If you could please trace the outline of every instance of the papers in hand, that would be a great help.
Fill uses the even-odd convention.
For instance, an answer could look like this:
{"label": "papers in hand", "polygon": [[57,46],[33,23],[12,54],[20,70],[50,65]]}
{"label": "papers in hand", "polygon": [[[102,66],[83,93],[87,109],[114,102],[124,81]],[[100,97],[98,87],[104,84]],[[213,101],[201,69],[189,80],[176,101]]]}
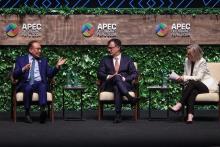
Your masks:
{"label": "papers in hand", "polygon": [[178,74],[173,71],[172,71],[170,75],[169,74],[169,79],[173,80],[177,80],[180,76]]}

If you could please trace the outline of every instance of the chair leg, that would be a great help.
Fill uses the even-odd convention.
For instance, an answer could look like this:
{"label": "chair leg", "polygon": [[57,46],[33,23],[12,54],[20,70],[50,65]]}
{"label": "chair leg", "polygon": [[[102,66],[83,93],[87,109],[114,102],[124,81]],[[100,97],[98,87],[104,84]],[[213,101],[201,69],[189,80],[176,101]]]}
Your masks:
{"label": "chair leg", "polygon": [[137,104],[137,119],[140,119],[140,106],[138,101]]}
{"label": "chair leg", "polygon": [[100,101],[98,104],[98,113],[97,111],[98,116],[98,120],[102,119],[101,118],[100,114],[101,115],[100,113],[101,109],[100,106],[101,108],[100,103]]}
{"label": "chair leg", "polygon": [[103,117],[103,103],[101,102],[99,102],[98,111],[98,120],[101,120]]}
{"label": "chair leg", "polygon": [[50,115],[52,123],[54,123],[54,106],[52,102],[51,105]]}
{"label": "chair leg", "polygon": [[13,100],[11,100],[11,109],[10,107],[11,115],[11,119],[13,119]]}
{"label": "chair leg", "polygon": [[97,116],[99,117],[96,119],[100,120],[100,105],[98,105]]}
{"label": "chair leg", "polygon": [[13,106],[13,122],[16,123],[16,103],[14,103]]}
{"label": "chair leg", "polygon": [[133,113],[134,121],[137,121],[138,117],[138,111],[137,106],[138,108],[137,104],[137,102],[132,109],[133,109]]}
{"label": "chair leg", "polygon": [[102,102],[99,102],[98,107],[98,120],[101,120],[101,104],[100,103]]}
{"label": "chair leg", "polygon": [[184,114],[185,116],[184,112],[185,114],[185,106],[181,106],[184,107],[182,109],[182,113],[181,120],[184,121],[184,116],[185,118]]}
{"label": "chair leg", "polygon": [[103,119],[103,115],[104,107],[104,103],[101,103],[101,119]]}
{"label": "chair leg", "polygon": [[219,122],[220,120],[220,103],[219,101],[218,108],[218,112],[219,114],[218,113],[219,117]]}
{"label": "chair leg", "polygon": [[52,119],[51,118],[51,113],[50,104],[46,105],[48,106],[48,118]]}

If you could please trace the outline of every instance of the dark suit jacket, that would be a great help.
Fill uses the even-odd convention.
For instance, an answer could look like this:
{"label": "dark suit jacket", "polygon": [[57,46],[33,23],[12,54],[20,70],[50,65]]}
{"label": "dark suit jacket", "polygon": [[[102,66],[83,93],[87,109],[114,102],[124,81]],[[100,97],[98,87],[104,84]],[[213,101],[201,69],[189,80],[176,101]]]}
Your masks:
{"label": "dark suit jacket", "polygon": [[[14,79],[18,79],[19,81],[19,82],[16,88],[18,90],[22,85],[23,84],[28,80],[29,71],[24,72],[23,74],[22,69],[27,63],[28,65],[29,61],[28,55],[24,55],[17,58],[16,61],[15,67],[13,73],[13,75]],[[56,68],[51,68],[48,64],[48,60],[42,57],[38,60],[38,61],[40,73],[42,81],[42,82],[46,84],[47,87],[48,82],[48,78],[51,78],[60,70]]]}
{"label": "dark suit jacket", "polygon": [[[136,77],[137,79],[138,73],[136,69],[132,60],[127,56],[121,55],[120,67],[119,68],[118,74],[119,74],[125,78],[125,82],[131,84],[132,80],[133,81]],[[115,70],[113,62],[113,57],[111,56],[105,56],[101,61],[99,67],[97,75],[99,80],[103,81],[103,86],[105,85],[106,79],[108,75],[113,75],[115,72]]]}

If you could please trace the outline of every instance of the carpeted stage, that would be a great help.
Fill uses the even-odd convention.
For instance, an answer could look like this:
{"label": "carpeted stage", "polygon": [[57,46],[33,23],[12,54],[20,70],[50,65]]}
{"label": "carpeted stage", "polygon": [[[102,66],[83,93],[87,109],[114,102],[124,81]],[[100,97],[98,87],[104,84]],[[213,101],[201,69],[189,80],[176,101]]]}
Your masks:
{"label": "carpeted stage", "polygon": [[[9,113],[0,113],[0,147],[41,147],[45,146],[52,147],[78,147],[82,146],[109,147],[123,146],[144,147],[152,147],[156,146],[171,147],[185,147],[189,146],[220,147],[220,123],[218,120],[218,115],[217,110],[213,111],[196,111],[196,116],[194,123],[189,126],[180,120],[180,115],[171,113],[169,120],[154,120],[148,121],[147,111],[141,111],[141,119],[136,122],[132,120],[131,112],[123,112],[123,122],[119,124],[113,124],[114,112],[104,112],[104,120],[100,121],[96,121],[96,111],[85,112],[85,121],[66,121],[62,120],[61,113],[56,113],[55,123],[53,124],[49,121],[44,124],[39,124],[38,117],[39,113],[32,113],[33,120],[33,124],[27,124],[23,122],[23,113],[18,113],[18,123],[13,123],[9,117]],[[152,115],[161,117],[165,116],[165,112],[156,112]],[[79,112],[68,112],[73,116],[79,116]]]}

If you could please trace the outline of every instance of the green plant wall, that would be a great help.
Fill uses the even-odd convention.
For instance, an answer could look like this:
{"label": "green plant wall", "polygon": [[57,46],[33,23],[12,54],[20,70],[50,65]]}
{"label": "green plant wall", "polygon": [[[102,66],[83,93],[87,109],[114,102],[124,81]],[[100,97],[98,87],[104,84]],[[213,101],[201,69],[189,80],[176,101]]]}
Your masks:
{"label": "green plant wall", "polygon": [[76,8],[72,9],[68,7],[52,8],[38,8],[26,7],[23,7],[19,8],[0,8],[0,14],[5,14],[7,15],[14,14],[22,16],[29,14],[42,15],[50,14],[57,15],[63,15],[65,16],[79,14],[103,15],[125,15],[123,14],[132,15],[143,15],[154,14],[165,15],[163,14],[170,15],[177,15],[175,14],[184,15],[194,15],[192,16],[203,14],[215,14],[216,16],[220,14],[220,10],[217,8],[177,8],[179,9],[171,8],[142,8],[144,9],[136,8]]}
{"label": "green plant wall", "polygon": [[[62,108],[62,88],[66,82],[66,73],[73,71],[78,73],[80,81],[86,88],[84,95],[84,109],[97,109],[97,88],[95,82],[97,79],[96,73],[100,59],[107,54],[105,46],[44,46],[43,51],[43,55],[48,58],[51,65],[55,65],[58,58],[60,57],[64,57],[68,59],[67,63],[62,69],[56,77],[55,98],[55,105],[56,111],[60,111]],[[167,73],[171,70],[175,70],[180,75],[183,71],[183,64],[185,56],[185,46],[125,46],[124,54],[130,55],[138,64],[138,66],[140,77],[140,84],[141,108],[142,109],[146,110],[148,105],[148,99],[149,93],[146,87],[150,85],[160,85],[162,80],[162,73]],[[119,15],[138,15],[157,14],[162,15],[166,14],[173,15],[190,15],[194,16],[202,14],[211,14],[216,16],[217,20],[220,13],[219,9],[208,8],[190,9],[161,9],[157,8],[149,9],[104,9],[100,8],[92,9],[83,8],[77,9],[72,9],[64,7],[56,9],[47,9],[41,8],[37,9],[29,7],[24,7],[20,8],[0,8],[0,15],[10,15],[15,14],[21,16],[34,14],[35,15],[44,15],[48,14],[69,16],[70,15],[83,14],[104,15],[108,14]],[[11,83],[9,77],[9,73],[16,58],[18,56],[26,53],[26,46],[0,46],[0,88],[1,92],[0,99],[0,111],[9,111],[11,103]],[[211,62],[220,62],[220,46],[207,45],[203,47],[205,52],[204,57]],[[78,95],[80,94],[68,92],[66,95],[66,105],[68,109],[79,109],[80,105]],[[168,96],[171,104],[175,103],[180,97],[181,89],[176,83],[168,82],[170,89]],[[158,109],[165,109],[166,107],[164,98],[162,98],[161,93],[154,93],[153,108]],[[108,106],[108,109],[113,109],[113,106]],[[127,106],[125,109],[129,109]]]}
{"label": "green plant wall", "polygon": [[[43,46],[43,56],[48,57],[50,65],[55,65],[58,58],[60,57],[64,57],[68,59],[67,64],[63,66],[61,70],[56,77],[55,98],[55,107],[56,111],[60,111],[62,108],[62,88],[66,82],[66,73],[72,71],[78,73],[80,81],[86,88],[83,99],[84,99],[84,109],[97,109],[97,88],[95,82],[97,79],[96,72],[101,58],[107,54],[105,46]],[[147,110],[148,104],[148,97],[149,93],[146,87],[150,85],[160,85],[162,80],[162,71],[167,73],[171,70],[175,70],[180,75],[183,71],[183,64],[185,56],[185,46],[124,46],[124,54],[130,55],[138,64],[138,66],[140,77],[140,87],[141,105],[141,109]],[[17,56],[21,55],[26,53],[26,46],[0,46],[0,79],[1,77],[0,86],[1,91],[0,100],[0,111],[10,111],[11,95],[11,83],[8,75]],[[204,49],[204,57],[210,62],[220,62],[220,46],[202,46]],[[78,94],[68,92],[65,93],[67,101],[66,104],[67,108],[73,110],[79,109],[79,98],[77,98]],[[176,83],[168,82],[171,89],[168,95],[170,99],[170,103],[173,104],[180,98],[180,88]],[[154,93],[153,108],[158,109],[165,109],[166,107],[164,98],[158,93]],[[124,109],[130,109],[126,105]],[[109,109],[112,109],[112,106],[108,106]]]}

